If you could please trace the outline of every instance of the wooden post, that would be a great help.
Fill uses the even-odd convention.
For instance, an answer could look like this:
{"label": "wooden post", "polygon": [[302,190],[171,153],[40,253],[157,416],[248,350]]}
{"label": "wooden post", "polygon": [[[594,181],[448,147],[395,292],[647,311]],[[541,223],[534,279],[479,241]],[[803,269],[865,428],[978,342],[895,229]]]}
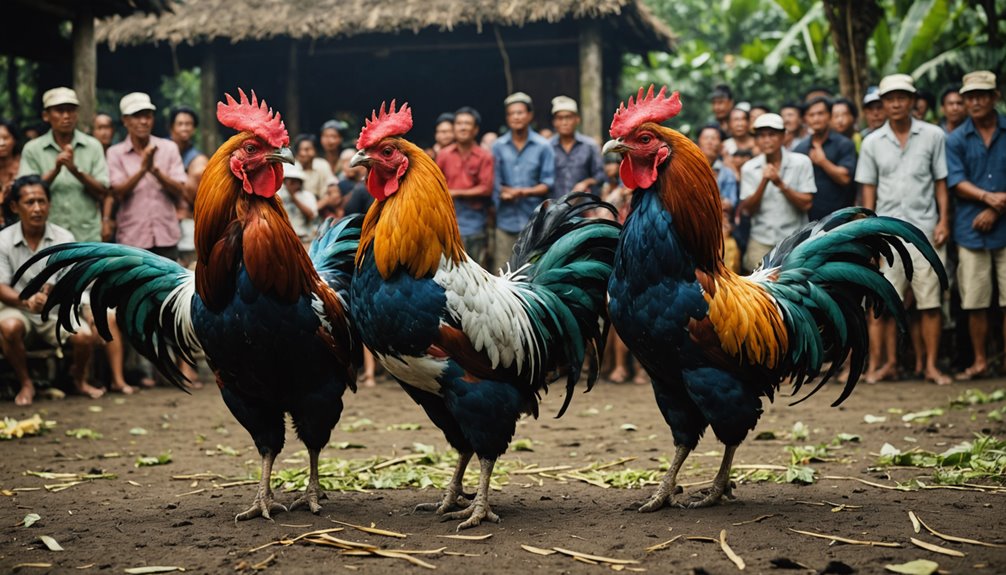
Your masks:
{"label": "wooden post", "polygon": [[283,111],[282,116],[290,134],[295,135],[300,133],[300,98],[299,100],[300,89],[299,61],[297,54],[297,41],[291,38],[288,59],[285,101],[286,109]]}
{"label": "wooden post", "polygon": [[78,6],[72,25],[73,69],[73,86],[80,102],[78,118],[78,127],[89,134],[96,109],[96,47],[94,31],[94,19],[92,7],[90,2],[81,2]]}
{"label": "wooden post", "polygon": [[602,142],[603,68],[600,24],[594,20],[582,20],[579,35],[580,98],[579,107],[582,121],[580,128],[583,134]]}
{"label": "wooden post", "polygon": [[221,142],[219,127],[216,120],[216,102],[222,99],[222,94],[218,94],[217,69],[216,54],[213,43],[205,44],[200,70],[200,110],[201,126],[200,131],[202,151],[208,155],[212,155],[219,146]]}

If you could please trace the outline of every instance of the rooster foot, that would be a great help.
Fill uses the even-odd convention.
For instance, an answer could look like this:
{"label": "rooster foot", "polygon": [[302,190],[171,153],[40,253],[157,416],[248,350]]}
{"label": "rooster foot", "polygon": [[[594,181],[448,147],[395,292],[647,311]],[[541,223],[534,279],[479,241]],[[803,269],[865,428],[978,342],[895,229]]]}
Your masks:
{"label": "rooster foot", "polygon": [[313,490],[309,487],[305,493],[305,494],[298,498],[290,505],[289,510],[292,511],[300,507],[304,506],[308,507],[313,514],[318,515],[322,509],[322,507],[319,503],[319,499],[328,499],[327,494],[321,490]]}
{"label": "rooster foot", "polygon": [[461,519],[467,519],[457,526],[457,531],[477,526],[484,520],[496,523],[500,523],[500,517],[492,512],[488,504],[480,501],[476,501],[465,509],[456,512],[446,513],[442,515],[441,521],[445,521]]}
{"label": "rooster foot", "polygon": [[715,483],[711,488],[702,491],[707,493],[703,499],[685,504],[683,507],[690,509],[709,507],[718,504],[723,497],[729,500],[735,500],[736,498],[733,494],[734,483],[731,481],[727,481],[722,485]]}
{"label": "rooster foot", "polygon": [[456,510],[464,510],[470,507],[474,494],[458,493],[450,489],[445,495],[442,501],[430,503],[424,503],[416,505],[413,512],[435,512],[438,516]]}
{"label": "rooster foot", "polygon": [[288,508],[274,501],[271,494],[262,496],[256,496],[251,507],[247,510],[235,516],[235,522],[248,520],[259,516],[272,521],[271,514],[277,512],[286,512]]}
{"label": "rooster foot", "polygon": [[674,504],[673,497],[683,492],[682,486],[676,486],[672,489],[665,489],[661,486],[657,490],[655,494],[645,503],[640,502],[633,505],[638,508],[638,512],[643,513],[647,513],[656,511],[666,506],[670,506]]}

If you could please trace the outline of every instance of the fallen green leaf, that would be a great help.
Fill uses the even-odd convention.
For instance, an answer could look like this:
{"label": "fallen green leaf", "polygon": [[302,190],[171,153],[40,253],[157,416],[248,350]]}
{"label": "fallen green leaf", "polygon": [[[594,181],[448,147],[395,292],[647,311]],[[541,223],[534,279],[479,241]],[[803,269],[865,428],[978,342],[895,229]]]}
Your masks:
{"label": "fallen green leaf", "polygon": [[74,437],[78,439],[90,439],[94,440],[103,438],[102,434],[91,429],[87,428],[76,428],[76,429],[65,430],[65,436]]}
{"label": "fallen green leaf", "polygon": [[41,535],[40,539],[45,545],[48,549],[55,552],[64,551],[60,544],[53,538],[47,535]]}
{"label": "fallen green leaf", "polygon": [[136,467],[155,466],[171,463],[172,457],[170,452],[166,452],[155,456],[142,456],[137,458],[135,465]]}
{"label": "fallen green leaf", "polygon": [[890,564],[885,565],[885,570],[904,575],[931,575],[939,569],[939,564],[930,560],[922,559],[918,559],[906,563],[894,565]]}
{"label": "fallen green leaf", "polygon": [[35,513],[28,513],[24,518],[21,523],[22,526],[26,528],[30,527],[41,519],[41,516]]}
{"label": "fallen green leaf", "polygon": [[148,434],[147,430],[141,427],[134,427],[129,430],[129,434],[135,436],[140,436]]}
{"label": "fallen green leaf", "polygon": [[511,442],[511,451],[518,452],[523,451],[530,452],[534,452],[533,445],[533,441],[530,439],[522,439]]}

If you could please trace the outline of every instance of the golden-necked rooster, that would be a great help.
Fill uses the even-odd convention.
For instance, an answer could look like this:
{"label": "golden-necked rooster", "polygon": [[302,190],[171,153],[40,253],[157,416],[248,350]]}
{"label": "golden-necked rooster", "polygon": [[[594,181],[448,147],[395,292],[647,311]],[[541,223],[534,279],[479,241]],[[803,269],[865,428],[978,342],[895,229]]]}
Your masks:
{"label": "golden-necked rooster", "polygon": [[[446,519],[464,519],[457,529],[475,526],[484,520],[498,521],[487,500],[494,462],[506,450],[521,414],[537,414],[539,392],[560,375],[567,374],[567,395],[558,415],[564,412],[587,357],[589,390],[597,375],[597,360],[606,337],[605,291],[620,227],[616,223],[583,217],[584,212],[607,205],[586,194],[542,204],[518,239],[506,273],[494,277],[465,254],[445,178],[435,163],[419,148],[401,137],[413,126],[408,104],[396,111],[393,101],[390,111],[372,115],[360,134],[352,164],[369,166],[367,189],[376,200],[364,220],[350,302],[362,339],[386,368],[442,431],[461,457],[442,502],[418,507],[435,511]],[[482,465],[475,501],[460,511],[450,511],[464,504],[461,479],[474,453]]]}
{"label": "golden-necked rooster", "polygon": [[175,365],[178,354],[192,363],[193,353],[201,348],[214,372],[226,406],[252,437],[262,458],[261,480],[253,505],[235,519],[266,518],[284,507],[274,501],[270,484],[272,463],[285,443],[285,413],[291,414],[296,431],[310,453],[310,477],[306,493],[292,504],[319,513],[318,456],[340,418],[346,387],[353,388],[362,350],[347,314],[346,304],[362,217],[325,225],[308,254],[292,227],[276,194],[283,180],[282,162],[292,162],[287,131],[279,116],[253,94],[250,102],[242,90],[238,102],[229,96],[216,110],[220,123],[239,132],[223,144],[209,160],[197,194],[195,209],[196,272],[141,249],[102,243],[64,244],[39,252],[22,270],[38,259],[49,258],[46,268],[26,289],[22,297],[40,288],[50,275],[65,271],[50,294],[45,313],[59,303],[60,324],[66,329],[85,289],[91,287],[90,299],[98,331],[108,340],[107,308],[116,308],[116,324],[133,345],[173,382],[183,387],[184,378]]}
{"label": "golden-necked rooster", "polygon": [[946,272],[924,235],[911,224],[857,208],[844,209],[802,228],[767,255],[758,271],[747,277],[738,276],[724,265],[722,257],[721,208],[715,175],[698,147],[677,131],[659,125],[681,111],[677,92],[668,98],[665,87],[654,97],[652,85],[645,95],[642,89],[615,113],[604,151],[623,154],[620,171],[624,184],[634,190],[631,213],[625,224],[608,288],[610,318],[619,335],[650,375],[658,407],[671,429],[676,449],[671,466],[655,494],[639,511],[653,511],[673,501],[679,469],[708,426],[726,447],[721,465],[708,494],[688,507],[711,506],[730,493],[729,473],[736,448],[756,424],[762,411],[762,396],[771,399],[782,381],[792,377],[794,394],[830,360],[832,365],[809,395],[817,391],[850,358],[850,375],[835,406],[851,393],[863,369],[868,343],[864,298],[869,308],[890,312],[903,323],[903,308],[897,293],[873,265],[874,259],[901,257],[910,275],[911,263],[904,242],[914,245],[937,270],[945,286]]}

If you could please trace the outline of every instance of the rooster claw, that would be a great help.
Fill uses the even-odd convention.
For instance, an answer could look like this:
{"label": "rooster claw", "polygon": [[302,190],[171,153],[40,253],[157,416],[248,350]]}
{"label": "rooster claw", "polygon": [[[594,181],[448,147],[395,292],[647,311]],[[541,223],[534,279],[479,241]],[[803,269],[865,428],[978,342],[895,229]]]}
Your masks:
{"label": "rooster claw", "polygon": [[459,511],[442,514],[441,521],[443,522],[460,519],[467,519],[458,525],[456,530],[459,532],[462,530],[480,525],[483,519],[498,524],[501,520],[499,516],[491,511],[487,503],[475,503],[464,509]]}
{"label": "rooster claw", "polygon": [[650,500],[644,503],[640,503],[634,505],[640,513],[647,513],[656,511],[666,506],[672,506],[676,505],[673,499],[676,495],[683,493],[683,489],[680,485],[676,485],[673,489],[665,490],[659,488]]}
{"label": "rooster claw", "polygon": [[249,509],[235,516],[235,522],[249,520],[260,516],[268,520],[272,521],[272,513],[289,511],[286,507],[272,500],[271,496],[266,497],[257,497]]}
{"label": "rooster claw", "polygon": [[328,499],[327,494],[323,491],[312,491],[309,489],[305,494],[298,498],[290,505],[289,510],[292,511],[300,507],[308,507],[311,512],[316,515],[320,514],[322,507],[319,503],[319,499]]}

